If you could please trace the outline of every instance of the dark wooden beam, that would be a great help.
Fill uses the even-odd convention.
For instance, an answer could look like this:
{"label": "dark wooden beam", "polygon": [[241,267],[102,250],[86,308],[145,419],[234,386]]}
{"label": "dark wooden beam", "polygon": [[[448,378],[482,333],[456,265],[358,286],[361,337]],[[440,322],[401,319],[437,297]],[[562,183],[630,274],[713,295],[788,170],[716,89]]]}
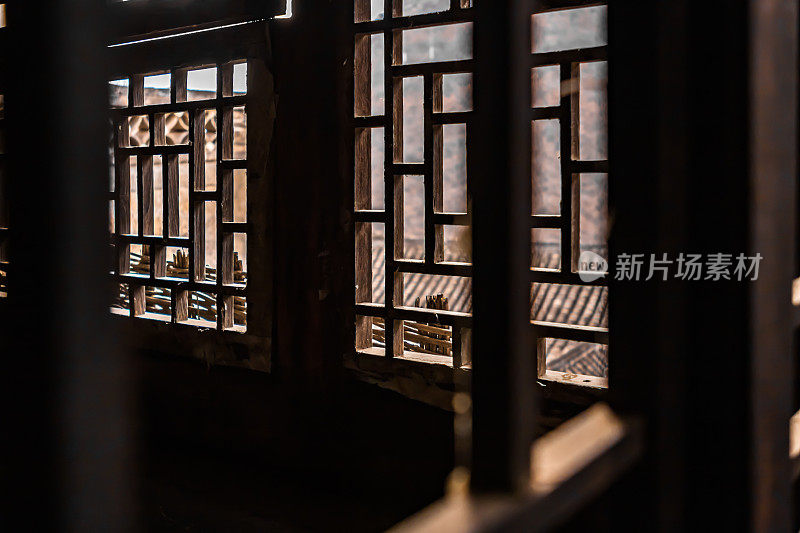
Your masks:
{"label": "dark wooden beam", "polygon": [[195,30],[222,24],[230,24],[270,18],[286,13],[286,0],[203,0],[199,2],[192,0],[131,0],[124,2],[118,1],[108,4],[106,8],[106,16],[108,23],[108,39],[110,43],[118,43],[183,31]]}
{"label": "dark wooden beam", "polygon": [[530,124],[526,113],[519,113],[530,104],[530,75],[527,69],[530,51],[530,14],[533,8],[528,1],[479,2],[475,7],[474,49],[476,66],[474,81],[475,130],[478,134],[470,161],[473,165],[471,175],[476,177],[472,184],[474,265],[473,300],[474,319],[472,392],[473,398],[473,425],[472,490],[481,493],[518,490],[528,485],[530,448],[535,422],[535,403],[533,397],[536,376],[534,347],[528,322],[530,312],[528,271],[530,260],[530,178]]}
{"label": "dark wooden beam", "polygon": [[108,269],[108,206],[107,177],[109,172],[105,41],[102,31],[103,3],[90,0],[56,0],[48,2],[7,2],[9,26],[5,50],[17,50],[9,58],[5,105],[8,123],[11,283],[7,313],[2,316],[2,392],[4,437],[2,443],[3,522],[3,529],[127,531],[136,527],[132,503],[131,456],[130,378],[125,357],[115,349],[119,335],[108,311],[112,293]]}
{"label": "dark wooden beam", "polygon": [[798,247],[795,233],[797,213],[797,114],[798,72],[796,68],[798,51],[798,4],[791,0],[751,1],[749,28],[751,41],[749,58],[750,78],[750,190],[749,215],[750,219],[748,255],[762,254],[763,258],[758,279],[750,285],[751,320],[750,324],[751,352],[750,430],[751,440],[750,474],[752,481],[751,503],[753,510],[751,526],[754,531],[788,531],[792,524],[789,449],[789,428],[786,421],[793,414],[793,316],[790,296],[792,281],[798,274],[791,249]]}
{"label": "dark wooden beam", "polygon": [[[611,259],[622,253],[667,253],[673,260],[680,253],[763,254],[759,281],[625,282],[611,279],[610,337],[614,347],[609,370],[613,406],[626,412],[641,414],[647,420],[646,453],[616,514],[618,529],[658,526],[660,530],[715,529],[789,530],[788,426],[790,390],[789,299],[793,252],[795,153],[796,6],[791,2],[729,2],[725,8],[685,1],[609,5],[610,204],[614,218]],[[694,51],[718,47],[724,41],[726,50],[710,62]]]}

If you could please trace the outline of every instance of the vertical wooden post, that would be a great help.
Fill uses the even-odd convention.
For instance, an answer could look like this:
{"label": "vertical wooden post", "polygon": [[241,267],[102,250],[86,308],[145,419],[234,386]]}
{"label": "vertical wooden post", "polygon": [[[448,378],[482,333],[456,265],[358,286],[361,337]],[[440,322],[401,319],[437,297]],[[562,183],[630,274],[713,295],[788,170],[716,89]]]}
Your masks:
{"label": "vertical wooden post", "polygon": [[106,47],[103,32],[103,3],[87,0],[56,0],[49,2],[6,2],[9,23],[2,53],[8,53],[7,99],[8,143],[11,250],[14,289],[9,291],[8,312],[1,310],[0,352],[5,356],[0,391],[4,405],[18,406],[4,412],[2,450],[4,465],[3,529],[135,531],[128,464],[132,423],[128,411],[130,383],[123,354],[117,350],[120,335],[108,309],[113,294],[108,272],[108,194],[101,183],[109,171],[107,110]]}
{"label": "vertical wooden post", "polygon": [[[610,203],[615,216],[610,258],[620,253],[666,253],[674,259],[681,253],[729,254],[762,255],[758,280],[637,282],[612,280],[610,390],[616,410],[642,416],[647,422],[647,451],[618,507],[616,530],[656,523],[662,531],[693,529],[783,531],[790,530],[788,428],[791,401],[790,296],[795,197],[797,3],[782,0],[729,3],[727,9],[681,0],[661,5],[609,5]],[[712,62],[693,52],[724,44],[725,52]],[[650,346],[649,357],[641,358],[641,346]],[[714,85],[714,92],[696,89]]]}
{"label": "vertical wooden post", "polygon": [[788,531],[792,526],[788,420],[793,412],[793,328],[790,288],[795,272],[795,254],[790,252],[798,247],[795,233],[797,182],[798,14],[798,3],[790,0],[750,1],[750,140],[750,219],[748,256],[763,255],[758,280],[750,285],[751,319],[750,325],[751,345],[751,468],[753,516],[751,526],[754,531]]}
{"label": "vertical wooden post", "polygon": [[530,447],[535,418],[534,390],[536,379],[533,345],[530,340],[528,270],[530,250],[530,216],[526,195],[530,158],[526,130],[530,128],[525,110],[530,104],[530,73],[526,63],[530,50],[529,33],[531,5],[525,0],[476,3],[476,24],[474,30],[476,135],[481,136],[475,143],[473,197],[474,280],[473,284],[474,322],[472,363],[473,425],[473,456],[471,486],[474,491],[485,492],[523,490],[528,485]]}

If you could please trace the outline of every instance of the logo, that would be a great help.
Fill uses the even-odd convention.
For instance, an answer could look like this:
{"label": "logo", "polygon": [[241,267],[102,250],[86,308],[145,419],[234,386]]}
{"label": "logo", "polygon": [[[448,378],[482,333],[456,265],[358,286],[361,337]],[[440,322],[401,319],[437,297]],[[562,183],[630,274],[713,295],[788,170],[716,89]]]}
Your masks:
{"label": "logo", "polygon": [[604,276],[608,271],[608,261],[600,255],[590,251],[584,251],[579,255],[578,266],[578,274],[581,280],[585,282],[592,282]]}

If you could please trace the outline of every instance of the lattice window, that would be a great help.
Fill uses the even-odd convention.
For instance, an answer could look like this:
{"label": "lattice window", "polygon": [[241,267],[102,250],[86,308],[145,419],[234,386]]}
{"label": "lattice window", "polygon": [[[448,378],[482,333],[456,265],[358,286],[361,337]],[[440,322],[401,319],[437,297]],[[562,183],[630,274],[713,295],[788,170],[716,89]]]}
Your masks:
{"label": "lattice window", "polygon": [[606,6],[595,6],[535,13],[532,18],[531,78],[532,86],[532,205],[531,318],[538,337],[537,356],[540,377],[591,385],[604,385],[607,374],[608,350],[608,298],[607,275],[586,281],[595,254],[608,261],[607,237],[609,229],[607,192],[608,186],[606,86],[607,75]]}
{"label": "lattice window", "polygon": [[134,316],[224,330],[247,330],[247,112],[247,61],[237,60],[137,74],[110,83],[111,116],[113,125],[110,214],[110,228],[115,249],[114,273],[119,284],[119,295],[112,308]]}
{"label": "lattice window", "polygon": [[469,225],[467,146],[471,128],[472,50],[472,8],[465,0],[356,0],[354,34],[354,117],[355,155],[354,176],[356,351],[366,354],[422,359],[460,366],[469,364],[468,342],[471,329],[471,243]]}

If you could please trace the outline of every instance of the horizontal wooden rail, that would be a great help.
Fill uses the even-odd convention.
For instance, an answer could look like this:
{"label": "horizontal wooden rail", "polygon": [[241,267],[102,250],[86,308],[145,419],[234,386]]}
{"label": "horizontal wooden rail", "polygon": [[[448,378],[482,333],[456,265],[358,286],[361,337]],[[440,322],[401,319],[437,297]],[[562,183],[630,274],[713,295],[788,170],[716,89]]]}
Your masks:
{"label": "horizontal wooden rail", "polygon": [[604,275],[590,281],[584,281],[578,273],[544,269],[540,268],[530,268],[530,281],[533,283],[550,283],[589,286],[606,286],[608,283],[608,276]]}
{"label": "horizontal wooden rail", "polygon": [[476,66],[475,61],[470,58],[465,60],[458,60],[398,65],[391,66],[390,71],[391,76],[396,77],[408,77],[439,74],[470,73],[474,71]]}
{"label": "horizontal wooden rail", "polygon": [[537,338],[548,338],[567,339],[576,341],[605,344],[608,344],[608,339],[609,333],[607,328],[599,327],[572,325],[532,320],[531,323],[536,333]]}
{"label": "horizontal wooden rail", "polygon": [[388,314],[390,319],[399,320],[411,320],[416,322],[431,323],[435,323],[450,326],[471,327],[472,323],[472,318],[471,314],[453,311],[406,307],[399,307],[387,310],[384,304],[374,303],[359,303],[355,305],[355,314],[365,316],[376,316],[386,319]]}
{"label": "horizontal wooden rail", "polygon": [[566,63],[599,61],[607,59],[607,46],[604,45],[595,47],[548,52],[536,53],[531,55],[530,67],[556,65]]}
{"label": "horizontal wooden rail", "polygon": [[246,105],[247,101],[247,95],[236,95],[234,96],[222,96],[218,98],[212,98],[201,100],[194,100],[185,102],[154,104],[121,108],[114,108],[109,111],[112,117],[117,118],[145,115],[156,114],[176,113],[180,114],[193,110],[199,110],[203,109],[214,110],[219,105],[227,107],[238,107]]}
{"label": "horizontal wooden rail", "polygon": [[387,18],[379,20],[361,22],[355,23],[355,32],[360,33],[374,33],[392,30],[401,30],[445,25],[448,24],[470,22],[473,17],[473,11],[469,9],[460,9],[433,13]]}
{"label": "horizontal wooden rail", "polygon": [[520,496],[485,496],[475,497],[464,494],[452,494],[390,530],[395,533],[439,533],[513,531],[539,532],[549,530],[591,501],[614,482],[625,471],[638,460],[642,449],[642,428],[637,420],[622,420],[606,404],[598,403],[537,440],[532,447],[532,479],[530,492]]}

